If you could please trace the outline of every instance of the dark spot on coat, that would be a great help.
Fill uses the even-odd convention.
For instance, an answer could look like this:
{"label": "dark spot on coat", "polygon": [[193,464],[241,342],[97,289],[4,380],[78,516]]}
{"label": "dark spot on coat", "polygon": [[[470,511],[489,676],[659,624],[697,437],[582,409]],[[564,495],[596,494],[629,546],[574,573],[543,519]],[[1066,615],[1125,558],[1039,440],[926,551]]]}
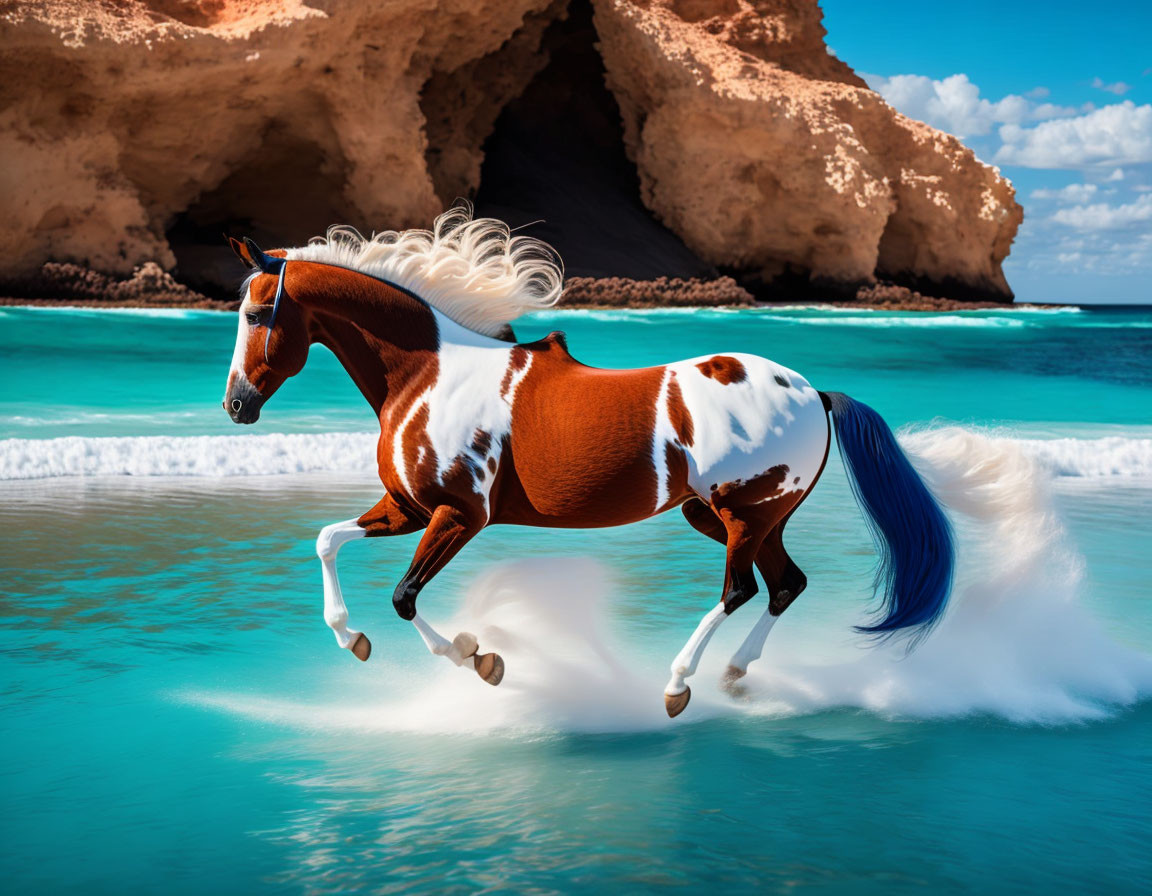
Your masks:
{"label": "dark spot on coat", "polygon": [[718,355],[696,365],[704,376],[711,378],[724,385],[743,382],[747,375],[743,364],[737,359],[730,356]]}
{"label": "dark spot on coat", "polygon": [[711,503],[716,508],[748,506],[780,496],[783,492],[783,485],[790,468],[782,464],[774,466],[758,475],[746,480],[738,480],[721,484],[719,488],[712,487]]}
{"label": "dark spot on coat", "polygon": [[491,447],[491,434],[479,428],[477,428],[474,434],[471,446],[472,451],[482,457],[487,456]]}
{"label": "dark spot on coat", "polygon": [[791,384],[788,380],[779,374],[776,374],[774,377],[776,383],[781,386],[785,388],[789,388]]}

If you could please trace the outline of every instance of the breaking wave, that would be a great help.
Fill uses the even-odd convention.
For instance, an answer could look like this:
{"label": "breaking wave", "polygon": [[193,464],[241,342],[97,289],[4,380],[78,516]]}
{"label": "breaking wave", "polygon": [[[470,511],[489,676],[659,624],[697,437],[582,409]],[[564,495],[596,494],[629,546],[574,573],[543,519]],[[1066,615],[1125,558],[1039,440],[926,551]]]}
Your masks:
{"label": "breaking wave", "polygon": [[[162,476],[219,477],[322,472],[347,473],[375,472],[376,435],[371,433],[320,433],[217,436],[64,437],[52,439],[0,439],[0,480],[20,480],[78,476]],[[1123,477],[1129,479],[1152,479],[1152,438],[1125,437],[1033,439],[994,434],[980,436],[989,444],[1019,448],[1053,476],[1092,479]],[[913,447],[928,434],[943,430],[903,433],[902,442]]]}

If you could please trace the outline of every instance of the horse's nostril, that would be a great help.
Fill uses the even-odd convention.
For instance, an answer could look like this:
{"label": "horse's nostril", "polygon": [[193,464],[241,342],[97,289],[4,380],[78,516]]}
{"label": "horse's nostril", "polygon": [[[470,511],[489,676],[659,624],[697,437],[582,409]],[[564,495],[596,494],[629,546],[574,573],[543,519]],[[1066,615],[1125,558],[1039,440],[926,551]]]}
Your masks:
{"label": "horse's nostril", "polygon": [[233,399],[231,404],[233,412],[238,412],[242,409],[242,404],[241,400],[237,399]]}

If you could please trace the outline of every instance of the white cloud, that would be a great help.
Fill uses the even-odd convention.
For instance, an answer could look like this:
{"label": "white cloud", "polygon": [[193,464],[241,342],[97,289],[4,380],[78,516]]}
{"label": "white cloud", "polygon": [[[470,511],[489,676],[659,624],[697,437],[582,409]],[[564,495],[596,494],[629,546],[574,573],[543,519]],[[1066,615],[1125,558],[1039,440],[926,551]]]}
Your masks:
{"label": "white cloud", "polygon": [[1059,210],[1052,215],[1052,221],[1083,231],[1108,230],[1123,229],[1137,224],[1152,221],[1152,194],[1145,193],[1130,203],[1116,206],[1100,203],[1089,205],[1080,205]]}
{"label": "white cloud", "polygon": [[1039,86],[1027,92],[1025,96],[1034,99],[1042,99],[1046,98],[1050,95],[1050,91],[1048,87]]}
{"label": "white cloud", "polygon": [[[1014,124],[1075,114],[1076,110],[1050,103],[1036,104],[1024,96],[1010,94],[995,102],[981,97],[979,87],[970,81],[966,74],[958,73],[938,81],[925,76],[908,74],[889,77],[863,75],[868,84],[900,112],[960,137],[986,136],[997,125]],[[1037,88],[1029,92],[1029,96],[1040,98],[1047,95],[1047,88]]]}
{"label": "white cloud", "polygon": [[1092,82],[1092,87],[1121,96],[1131,89],[1131,85],[1124,83],[1126,82],[1119,81],[1109,84],[1104,82],[1101,78],[1095,77]]}
{"label": "white cloud", "polygon": [[1152,105],[1136,106],[1130,99],[1121,103],[1105,106],[1078,117],[1045,121],[1029,130],[1014,123],[1007,123],[999,129],[1003,144],[995,157],[996,162],[1036,168],[1071,168],[1152,162]]}
{"label": "white cloud", "polygon": [[1118,182],[1124,180],[1125,174],[1122,168],[1115,168],[1112,173],[1105,178],[1105,182]]}
{"label": "white cloud", "polygon": [[1043,188],[1035,190],[1030,194],[1032,199],[1047,200],[1057,200],[1081,204],[1089,201],[1096,194],[1098,187],[1094,184],[1071,184],[1062,188],[1052,189]]}

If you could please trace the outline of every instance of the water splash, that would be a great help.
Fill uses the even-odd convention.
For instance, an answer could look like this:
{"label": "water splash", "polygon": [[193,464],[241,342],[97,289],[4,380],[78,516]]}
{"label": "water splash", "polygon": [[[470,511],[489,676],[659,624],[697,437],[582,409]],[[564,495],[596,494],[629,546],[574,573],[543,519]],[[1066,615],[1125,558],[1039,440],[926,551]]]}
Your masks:
{"label": "water splash", "polygon": [[1019,443],[956,427],[904,435],[903,441],[922,474],[951,511],[958,528],[960,565],[948,615],[937,631],[909,656],[884,646],[841,664],[809,664],[781,658],[753,674],[753,696],[761,695],[776,712],[802,712],[837,706],[859,707],[892,716],[941,717],[986,713],[1017,722],[1065,722],[1099,717],[1152,695],[1152,658],[1112,640],[1082,601],[1083,564],[1053,506],[1045,472]]}
{"label": "water splash", "polygon": [[[859,640],[844,650],[849,623],[832,613],[798,628],[785,621],[772,633],[763,660],[753,665],[737,696],[723,693],[715,683],[729,656],[722,643],[713,644],[693,681],[693,700],[687,712],[673,723],[665,717],[660,694],[670,660],[697,620],[686,616],[675,629],[623,649],[607,600],[615,589],[604,566],[589,558],[541,558],[498,565],[471,585],[457,617],[438,626],[449,636],[466,629],[477,634],[483,650],[502,654],[510,672],[498,688],[483,687],[472,675],[436,659],[421,664],[419,675],[388,667],[389,691],[407,696],[331,707],[232,695],[193,695],[196,702],[292,725],[419,733],[599,731],[657,730],[720,715],[790,716],[846,708],[865,710],[887,718],[941,718],[985,714],[1020,723],[1066,723],[1103,717],[1152,695],[1152,658],[1113,640],[1081,600],[1082,562],[1053,507],[1047,484],[1051,475],[1016,442],[956,427],[903,435],[915,464],[952,512],[959,534],[959,571],[948,614],[936,631],[908,656],[897,644],[861,650]],[[755,620],[755,612],[735,615],[725,628],[741,637]]]}

